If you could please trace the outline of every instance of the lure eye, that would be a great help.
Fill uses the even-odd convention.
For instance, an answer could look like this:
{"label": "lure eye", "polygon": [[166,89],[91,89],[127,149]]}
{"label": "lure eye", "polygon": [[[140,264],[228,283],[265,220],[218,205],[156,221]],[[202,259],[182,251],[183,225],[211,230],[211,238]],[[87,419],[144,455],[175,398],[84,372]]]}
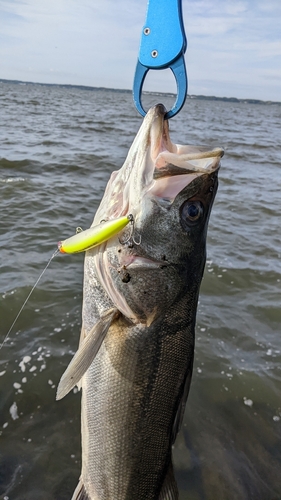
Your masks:
{"label": "lure eye", "polygon": [[188,224],[193,223],[197,221],[202,217],[203,213],[203,206],[201,202],[199,201],[188,201],[183,204],[183,205],[181,209],[181,219],[183,223],[187,223]]}

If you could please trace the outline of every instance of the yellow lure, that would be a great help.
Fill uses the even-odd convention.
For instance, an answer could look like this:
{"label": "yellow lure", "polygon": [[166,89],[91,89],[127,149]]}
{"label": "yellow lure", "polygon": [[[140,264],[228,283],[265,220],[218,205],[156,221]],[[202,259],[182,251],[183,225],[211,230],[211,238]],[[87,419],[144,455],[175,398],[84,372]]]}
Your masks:
{"label": "yellow lure", "polygon": [[108,240],[120,232],[129,222],[133,222],[133,217],[130,213],[130,215],[121,217],[116,219],[105,221],[84,231],[80,231],[75,235],[65,240],[58,243],[58,248],[61,253],[65,253],[69,254],[82,252],[90,249],[94,247],[99,245]]}

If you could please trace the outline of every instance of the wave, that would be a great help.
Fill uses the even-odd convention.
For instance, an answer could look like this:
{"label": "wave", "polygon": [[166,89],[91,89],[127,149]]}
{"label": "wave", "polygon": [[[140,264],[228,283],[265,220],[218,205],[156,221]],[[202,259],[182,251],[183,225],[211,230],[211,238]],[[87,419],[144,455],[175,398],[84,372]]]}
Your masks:
{"label": "wave", "polygon": [[25,178],[19,177],[10,177],[6,178],[0,178],[0,183],[12,183],[25,182],[26,180]]}

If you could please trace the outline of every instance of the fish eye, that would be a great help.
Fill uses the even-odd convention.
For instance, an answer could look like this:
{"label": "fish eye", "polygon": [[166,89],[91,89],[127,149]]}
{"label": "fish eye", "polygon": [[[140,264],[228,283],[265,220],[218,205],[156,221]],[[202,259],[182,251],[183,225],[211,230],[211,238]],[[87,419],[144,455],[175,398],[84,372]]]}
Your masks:
{"label": "fish eye", "polygon": [[192,223],[197,221],[202,217],[203,213],[203,206],[201,202],[199,201],[187,201],[182,205],[181,210],[181,218],[183,222],[188,223]]}

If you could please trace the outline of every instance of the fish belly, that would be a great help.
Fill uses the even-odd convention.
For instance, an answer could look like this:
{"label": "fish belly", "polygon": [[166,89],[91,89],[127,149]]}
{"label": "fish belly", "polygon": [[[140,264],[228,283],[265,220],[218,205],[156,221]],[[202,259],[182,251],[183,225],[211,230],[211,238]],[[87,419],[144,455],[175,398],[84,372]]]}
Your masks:
{"label": "fish belly", "polygon": [[[100,500],[147,500],[158,499],[165,478],[171,465],[171,450],[173,426],[177,410],[183,391],[184,383],[192,362],[193,352],[193,336],[187,328],[179,325],[182,321],[177,321],[176,330],[170,316],[157,321],[148,328],[141,325],[129,326],[127,320],[121,317],[110,329],[104,342],[95,360],[83,378],[82,389],[82,468],[81,479],[90,498]],[[177,312],[172,310],[172,316]]]}

